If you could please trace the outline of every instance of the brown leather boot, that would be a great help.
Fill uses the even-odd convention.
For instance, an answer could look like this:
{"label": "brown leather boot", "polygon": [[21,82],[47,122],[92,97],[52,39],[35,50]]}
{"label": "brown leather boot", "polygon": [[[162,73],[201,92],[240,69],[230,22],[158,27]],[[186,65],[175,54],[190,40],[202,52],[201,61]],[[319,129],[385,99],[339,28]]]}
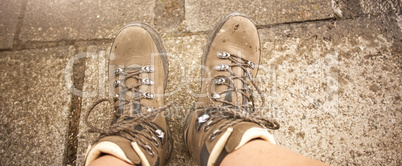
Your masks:
{"label": "brown leather boot", "polygon": [[[91,146],[86,154],[85,165],[87,165],[104,154],[109,154],[117,157],[131,164],[142,165],[163,165],[168,158],[172,148],[172,140],[169,128],[166,120],[162,113],[168,106],[164,105],[164,92],[167,84],[168,68],[168,63],[165,54],[166,52],[159,36],[154,29],[147,25],[142,23],[133,23],[128,25],[120,31],[114,41],[109,58],[109,82],[115,95],[113,100],[102,99],[95,103],[88,112],[86,118],[86,123],[93,131],[101,133],[99,140]],[[90,113],[96,105],[103,102],[108,102],[115,107],[112,110],[116,116],[110,128],[106,129],[98,129],[88,122],[88,117]]]}
{"label": "brown leather boot", "polygon": [[200,95],[194,109],[187,118],[184,134],[186,144],[194,160],[201,165],[219,165],[225,156],[252,140],[257,139],[262,139],[275,144],[274,138],[268,131],[268,129],[278,129],[279,125],[276,121],[261,117],[261,111],[254,108],[253,91],[255,88],[264,102],[264,98],[253,80],[256,76],[260,59],[260,44],[258,32],[252,20],[242,14],[234,13],[227,16],[220,21],[210,37],[207,44],[204,49],[202,60],[203,65],[201,91]]}

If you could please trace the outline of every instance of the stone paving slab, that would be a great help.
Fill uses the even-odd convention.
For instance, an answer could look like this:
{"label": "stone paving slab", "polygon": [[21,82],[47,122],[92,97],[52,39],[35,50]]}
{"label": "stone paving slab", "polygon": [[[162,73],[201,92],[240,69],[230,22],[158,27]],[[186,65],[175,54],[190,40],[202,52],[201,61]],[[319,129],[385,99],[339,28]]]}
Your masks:
{"label": "stone paving slab", "polygon": [[378,14],[387,14],[390,12],[394,14],[401,15],[402,15],[402,2],[399,0],[372,0],[370,1],[360,0],[360,5],[363,10],[364,13],[367,14],[377,15]]}
{"label": "stone paving slab", "polygon": [[[262,43],[262,57],[260,69],[257,81],[267,99],[268,106],[264,109],[267,116],[277,119],[283,126],[279,131],[272,131],[280,145],[311,158],[319,160],[332,165],[376,165],[387,164],[396,165],[400,163],[398,150],[402,142],[399,133],[401,129],[402,119],[400,98],[401,94],[400,48],[400,41],[401,35],[397,33],[399,29],[395,22],[385,22],[379,18],[368,21],[364,18],[353,20],[323,21],[308,23],[278,25],[259,30]],[[195,100],[200,87],[200,58],[208,35],[194,35],[182,37],[168,37],[162,38],[169,53],[169,79],[167,91],[167,101],[172,101],[176,104],[169,110],[167,116],[171,127],[175,145],[168,165],[194,165],[182,140],[182,130],[184,119]],[[97,99],[107,94],[105,83],[106,74],[101,68],[107,64],[106,55],[102,54],[96,58],[87,60],[84,90],[95,90],[95,96],[83,98],[83,116],[90,105]],[[82,162],[87,145],[96,138],[97,134],[88,134],[81,118],[77,163]],[[111,116],[107,105],[101,105],[92,117],[102,117],[102,119],[93,118],[99,126],[107,126],[106,118]],[[96,52],[103,50],[108,50],[107,46],[89,47]]]}
{"label": "stone paving slab", "polygon": [[169,71],[168,84],[166,96],[167,101],[171,101],[175,104],[168,110],[167,115],[171,130],[174,142],[174,146],[171,158],[170,159],[168,165],[174,166],[179,165],[197,165],[192,159],[183,141],[183,130],[185,119],[189,112],[189,110],[193,105],[197,98],[196,96],[199,92],[201,87],[200,81],[201,73],[201,58],[204,46],[207,40],[207,35],[192,35],[194,36],[164,38],[164,43],[169,54]]}
{"label": "stone paving slab", "polygon": [[21,33],[19,37],[21,41],[57,41],[61,40],[92,39],[97,39],[112,38],[122,26],[131,22],[138,21],[145,22],[151,24],[153,23],[155,1],[145,1],[139,0],[125,1],[105,0],[107,1],[95,0],[80,0],[58,1],[54,0],[50,1],[40,0],[33,0],[28,1],[27,8],[23,22]]}
{"label": "stone paving slab", "polygon": [[[95,133],[88,132],[89,128],[85,123],[85,116],[89,110],[90,106],[98,99],[108,97],[107,78],[108,73],[107,66],[107,59],[110,45],[106,44],[102,46],[89,46],[81,52],[79,54],[86,58],[85,71],[85,75],[82,98],[82,104],[81,116],[79,126],[77,153],[77,159],[76,161],[77,165],[83,165],[85,157],[85,153],[89,145],[98,138],[99,134]],[[98,127],[103,128],[109,127],[113,113],[110,108],[107,104],[101,104],[91,115],[89,121],[94,124]]]}
{"label": "stone paving slab", "polygon": [[70,98],[69,91],[65,83],[65,70],[67,61],[74,53],[74,47],[60,47],[56,48],[33,50],[28,50],[12,52],[4,52],[0,53],[0,76],[1,80],[0,95],[1,99],[0,116],[1,121],[0,130],[0,163],[3,165],[62,165],[65,155],[65,148],[69,118]]}
{"label": "stone paving slab", "polygon": [[[71,94],[67,87],[65,77],[65,68],[68,60],[78,51],[87,58],[82,100],[82,109],[78,136],[77,165],[83,162],[85,152],[88,146],[99,135],[86,132],[88,128],[84,122],[84,117],[90,105],[97,99],[108,96],[106,66],[110,44],[98,45],[88,44],[99,39],[111,39],[122,26],[133,21],[141,21],[156,25],[159,31],[172,33],[163,38],[166,47],[169,52],[170,69],[167,100],[177,103],[169,110],[168,117],[175,145],[168,165],[194,165],[182,140],[182,129],[185,116],[195,100],[200,87],[199,77],[202,49],[206,41],[207,35],[174,34],[179,31],[199,32],[211,30],[218,20],[229,13],[236,11],[248,14],[259,25],[268,25],[259,30],[262,42],[262,53],[261,67],[257,81],[267,99],[268,105],[265,109],[266,115],[277,119],[282,125],[281,129],[273,132],[280,145],[299,153],[332,165],[401,165],[400,152],[402,141],[400,134],[402,130],[401,79],[402,35],[401,2],[397,0],[351,1],[341,0],[324,1],[314,0],[256,1],[234,0],[209,1],[203,0],[135,1],[89,0],[55,1],[29,0],[19,38],[22,42],[31,41],[40,43],[44,41],[89,40],[86,44],[74,43],[76,47],[59,47],[0,53],[0,77],[2,82],[0,99],[0,133],[0,163],[7,165],[62,165],[65,158],[67,133]],[[1,2],[6,8],[0,9],[0,49],[11,49],[22,1],[7,1]],[[100,105],[89,120],[101,127],[108,127],[111,111],[107,105]],[[335,17],[333,4],[337,2],[345,20],[319,21]],[[77,48],[87,46],[86,50]]]}
{"label": "stone paving slab", "polygon": [[332,165],[400,165],[401,132],[402,116],[400,111],[402,107],[400,98],[401,92],[402,73],[400,69],[401,60],[399,27],[393,22],[385,22],[384,20],[360,18],[355,20],[344,20],[333,22],[322,22],[282,25],[260,30],[263,45],[262,50],[263,54],[261,78],[261,86],[266,93],[270,108],[275,111],[270,116],[277,117],[283,127],[274,133],[280,145],[299,153]]}
{"label": "stone paving slab", "polygon": [[331,5],[331,1],[311,0],[272,0],[268,1],[260,0],[253,1],[243,0],[220,0],[216,1],[202,0],[186,0],[185,5],[185,21],[187,25],[187,30],[191,32],[204,31],[211,30],[218,21],[220,19],[226,15],[233,12],[239,12],[244,13],[251,17],[258,25],[263,25],[284,23],[333,18],[334,16]]}
{"label": "stone paving slab", "polygon": [[0,49],[8,49],[12,47],[14,37],[18,21],[18,17],[20,14],[22,4],[22,0],[4,0],[1,2],[3,7],[0,10]]}
{"label": "stone paving slab", "polygon": [[185,15],[185,8],[184,6],[185,0],[161,0],[156,2],[155,11],[155,17],[154,24],[156,29],[163,35],[163,33],[170,32],[178,32],[183,30],[183,22]]}
{"label": "stone paving slab", "polygon": [[402,2],[399,0],[389,0],[385,1],[381,0],[377,0],[367,1],[361,0],[360,3],[361,8],[363,13],[368,15],[371,16],[378,16],[389,20],[396,21],[400,29],[402,30]]}

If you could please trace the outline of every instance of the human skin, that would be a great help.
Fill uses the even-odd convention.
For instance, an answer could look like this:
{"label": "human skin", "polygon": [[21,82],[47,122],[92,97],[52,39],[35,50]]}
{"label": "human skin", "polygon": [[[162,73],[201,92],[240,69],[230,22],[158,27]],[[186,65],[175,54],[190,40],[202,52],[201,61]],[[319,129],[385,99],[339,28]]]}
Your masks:
{"label": "human skin", "polygon": [[[286,149],[282,147],[275,145],[267,141],[261,140],[255,140],[250,142],[249,142],[242,147],[227,155],[222,161],[221,166],[251,165],[278,166],[282,165],[285,166],[303,165],[316,166],[324,166],[325,164],[315,160],[313,160]],[[95,160],[89,166],[104,166],[111,165],[132,166],[132,165],[118,158],[111,155],[105,155]]]}

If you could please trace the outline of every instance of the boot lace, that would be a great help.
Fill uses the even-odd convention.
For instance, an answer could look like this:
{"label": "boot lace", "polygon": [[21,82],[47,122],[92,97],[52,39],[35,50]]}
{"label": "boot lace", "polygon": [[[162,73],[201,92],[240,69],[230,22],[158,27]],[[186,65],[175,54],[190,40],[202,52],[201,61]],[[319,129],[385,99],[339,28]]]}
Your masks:
{"label": "boot lace", "polygon": [[[223,64],[215,66],[215,70],[220,71],[229,72],[230,76],[222,75],[218,75],[214,77],[210,81],[206,83],[207,95],[212,104],[195,108],[205,110],[197,119],[199,125],[195,127],[199,131],[203,125],[204,131],[208,131],[212,125],[216,124],[223,120],[225,120],[209,137],[210,142],[211,141],[226,129],[240,122],[252,122],[260,125],[265,128],[276,130],[280,128],[280,126],[278,122],[272,119],[270,119],[261,115],[262,111],[254,108],[253,92],[253,87],[257,92],[261,99],[261,108],[264,108],[265,104],[265,98],[256,84],[249,70],[254,70],[256,66],[253,62],[239,56],[222,51],[217,54],[218,58],[231,61],[230,65]],[[236,95],[237,100],[241,99],[241,102],[233,102],[221,97],[222,94],[228,94],[228,92]],[[227,90],[218,93],[213,91],[211,94],[209,90],[211,86],[228,86]],[[241,68],[243,75],[237,75],[232,69],[233,67],[237,67]],[[243,83],[244,87],[238,87],[234,86],[234,80],[239,80]]]}
{"label": "boot lace", "polygon": [[[151,66],[141,66],[139,67],[132,67],[118,68],[113,71],[115,76],[120,75],[124,77],[113,82],[115,87],[121,87],[120,93],[115,95],[113,100],[105,98],[97,100],[90,108],[85,117],[85,124],[89,127],[91,132],[101,133],[100,138],[107,136],[117,135],[125,138],[133,142],[137,142],[137,144],[148,152],[153,157],[155,154],[150,145],[144,140],[142,138],[149,140],[157,147],[165,142],[165,131],[152,122],[152,118],[165,111],[170,107],[172,103],[168,103],[168,104],[158,108],[150,107],[140,102],[141,99],[153,100],[154,94],[150,92],[140,92],[140,85],[150,86],[154,84],[153,80],[148,78],[142,79],[138,76],[142,73],[150,73],[154,72],[154,68]],[[88,120],[91,113],[97,105],[104,102],[108,102],[111,107],[111,111],[114,112],[116,119],[109,128],[103,129],[96,127],[92,124]],[[131,87],[126,87],[125,81],[131,78],[141,81],[141,84],[132,85]],[[127,92],[132,92],[133,96],[130,98],[126,98],[125,96]],[[115,102],[119,102],[119,105],[112,107]],[[142,112],[140,108],[145,108],[147,112]],[[129,104],[130,109],[126,109]]]}

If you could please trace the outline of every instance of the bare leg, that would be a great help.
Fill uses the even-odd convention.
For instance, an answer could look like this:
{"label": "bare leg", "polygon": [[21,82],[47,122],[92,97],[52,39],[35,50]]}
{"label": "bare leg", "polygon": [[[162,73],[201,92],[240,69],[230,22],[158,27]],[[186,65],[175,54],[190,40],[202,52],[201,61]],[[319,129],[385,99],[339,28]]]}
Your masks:
{"label": "bare leg", "polygon": [[[224,159],[221,164],[222,166],[243,165],[298,165],[325,165],[325,164],[315,160],[313,160],[298,154],[281,147],[262,140],[256,140],[248,143],[239,149],[227,155]],[[134,166],[118,158],[111,155],[106,155],[99,158],[92,162],[90,166],[102,166],[111,165]]]}
{"label": "bare leg", "polygon": [[293,152],[286,149],[263,140],[255,140],[248,143],[239,149],[227,155],[224,159],[221,164],[223,166],[228,165],[226,166],[239,165],[276,165],[274,166],[281,165],[326,165],[318,161],[314,160],[308,158]]}
{"label": "bare leg", "polygon": [[106,155],[104,156],[103,156],[99,158],[98,158],[92,162],[91,161],[90,166],[109,166],[113,165],[126,166],[134,166],[114,156],[110,155]]}

